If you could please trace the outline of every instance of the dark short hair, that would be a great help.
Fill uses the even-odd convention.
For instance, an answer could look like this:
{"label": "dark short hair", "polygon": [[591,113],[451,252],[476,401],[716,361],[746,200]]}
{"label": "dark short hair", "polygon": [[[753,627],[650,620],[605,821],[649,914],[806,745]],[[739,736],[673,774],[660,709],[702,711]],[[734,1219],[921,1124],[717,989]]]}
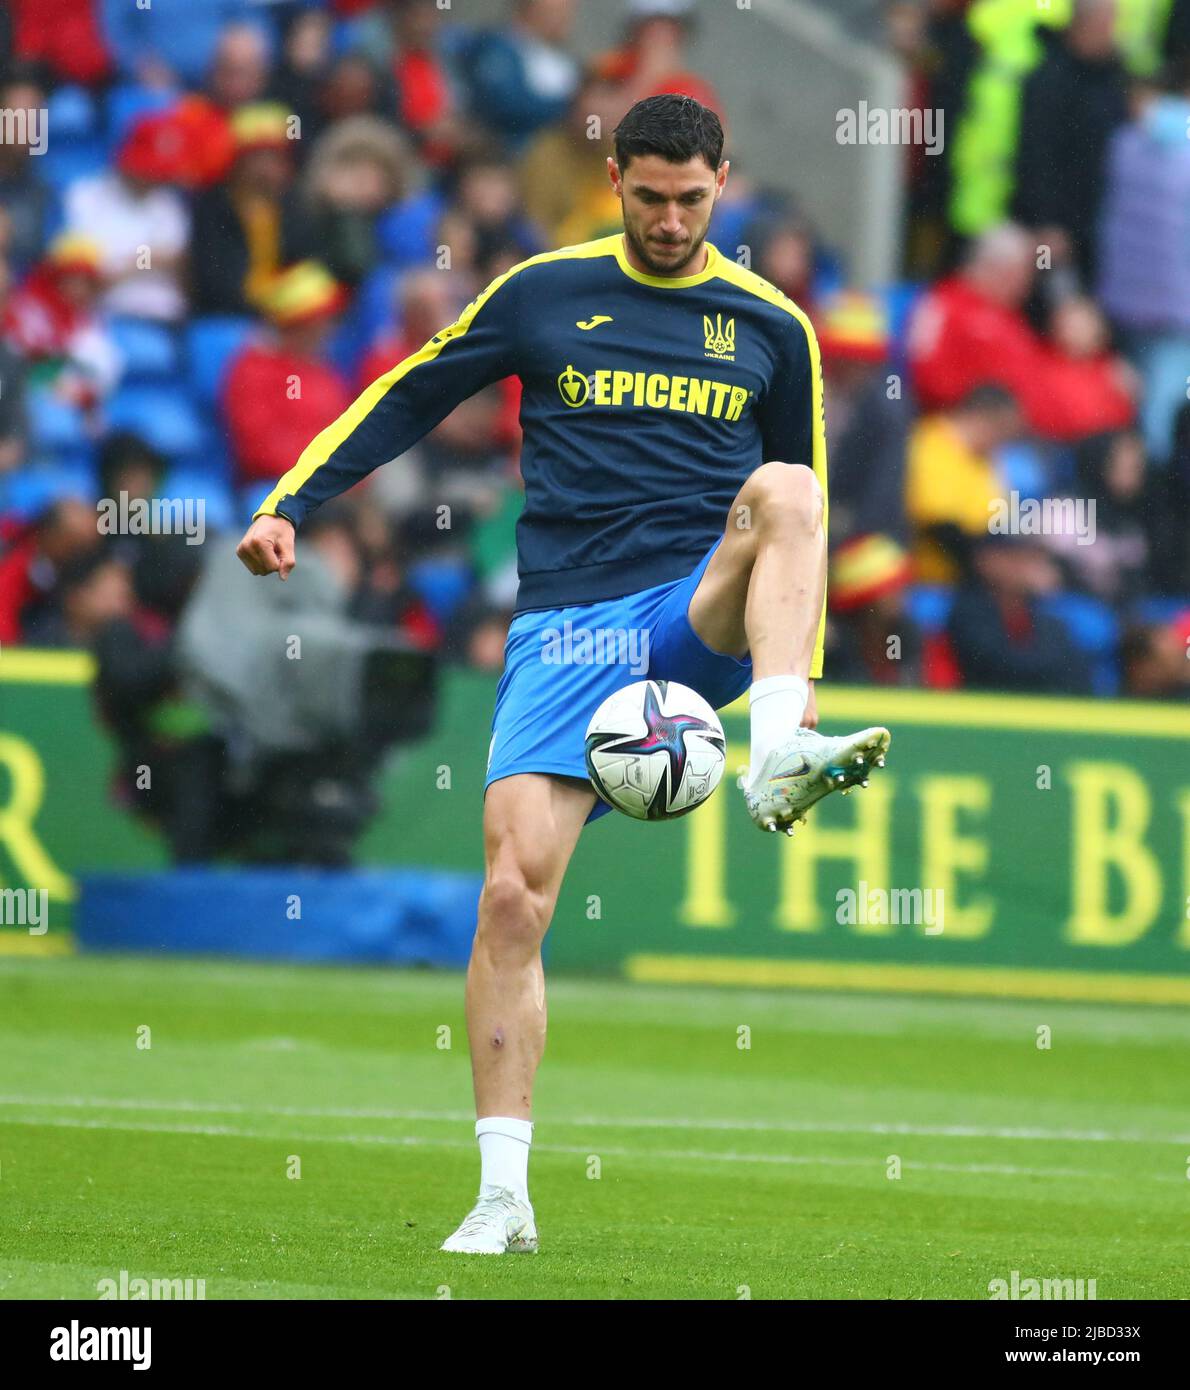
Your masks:
{"label": "dark short hair", "polygon": [[627,112],[614,131],[615,158],[622,172],[633,157],[654,154],[672,163],[680,164],[701,156],[712,170],[719,170],[725,137],[718,114],[691,97],[674,93],[665,93],[646,98],[638,102]]}

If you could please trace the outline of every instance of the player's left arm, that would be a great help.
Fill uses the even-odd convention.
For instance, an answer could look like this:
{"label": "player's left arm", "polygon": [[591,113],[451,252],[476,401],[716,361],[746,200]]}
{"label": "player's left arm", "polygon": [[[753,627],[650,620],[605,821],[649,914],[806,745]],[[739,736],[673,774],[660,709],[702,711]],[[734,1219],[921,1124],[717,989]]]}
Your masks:
{"label": "player's left arm", "polygon": [[[789,318],[774,374],[758,411],[764,459],[803,464],[811,467],[822,489],[824,503],[823,524],[825,533],[828,519],[828,485],[821,363],[817,340],[810,320],[797,309]],[[810,672],[811,682],[822,677],[826,608],[825,584],[824,599]],[[811,685],[811,704],[807,711],[814,708],[813,689]]]}

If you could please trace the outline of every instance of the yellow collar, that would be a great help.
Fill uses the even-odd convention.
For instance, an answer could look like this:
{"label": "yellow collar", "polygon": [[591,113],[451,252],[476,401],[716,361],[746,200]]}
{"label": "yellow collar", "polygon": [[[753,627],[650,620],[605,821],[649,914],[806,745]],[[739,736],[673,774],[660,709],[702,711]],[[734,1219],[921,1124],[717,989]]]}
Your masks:
{"label": "yellow collar", "polygon": [[629,262],[626,255],[624,234],[615,237],[615,254],[618,265],[625,275],[640,283],[664,289],[673,289],[690,287],[705,283],[716,275],[720,253],[709,241],[704,243],[707,254],[706,264],[703,270],[693,275],[680,277],[670,277],[649,275],[634,268]]}

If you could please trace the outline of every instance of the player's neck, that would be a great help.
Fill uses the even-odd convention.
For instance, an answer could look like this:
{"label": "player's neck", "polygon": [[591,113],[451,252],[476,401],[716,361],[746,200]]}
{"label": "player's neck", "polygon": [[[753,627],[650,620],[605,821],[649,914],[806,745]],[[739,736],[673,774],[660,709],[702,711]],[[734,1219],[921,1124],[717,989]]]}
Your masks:
{"label": "player's neck", "polygon": [[621,234],[625,258],[629,266],[640,273],[660,278],[680,279],[699,274],[706,268],[709,252],[705,240],[700,246],[697,252],[684,264],[667,271],[660,271],[645,262],[637,253],[629,238],[625,234]]}

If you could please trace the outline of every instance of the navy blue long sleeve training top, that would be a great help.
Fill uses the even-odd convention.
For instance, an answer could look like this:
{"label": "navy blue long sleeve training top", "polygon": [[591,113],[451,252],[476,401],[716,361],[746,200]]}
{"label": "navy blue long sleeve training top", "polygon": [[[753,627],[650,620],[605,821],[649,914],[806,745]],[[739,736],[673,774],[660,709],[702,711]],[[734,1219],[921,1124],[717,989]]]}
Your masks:
{"label": "navy blue long sleeve training top", "polygon": [[[283,515],[297,527],[311,510],[415,444],[460,402],[487,384],[514,374],[521,379],[525,503],[517,529],[520,611],[612,599],[687,575],[725,528],[732,502],[748,475],[768,459],[811,466],[826,493],[826,459],[820,362],[816,338],[806,315],[779,290],[708,245],[704,270],[681,278],[652,277],[630,266],[619,234],[529,258],[495,280],[449,325],[368,387],[340,417],[317,435],[255,513]],[[821,676],[822,624],[810,676]]]}

